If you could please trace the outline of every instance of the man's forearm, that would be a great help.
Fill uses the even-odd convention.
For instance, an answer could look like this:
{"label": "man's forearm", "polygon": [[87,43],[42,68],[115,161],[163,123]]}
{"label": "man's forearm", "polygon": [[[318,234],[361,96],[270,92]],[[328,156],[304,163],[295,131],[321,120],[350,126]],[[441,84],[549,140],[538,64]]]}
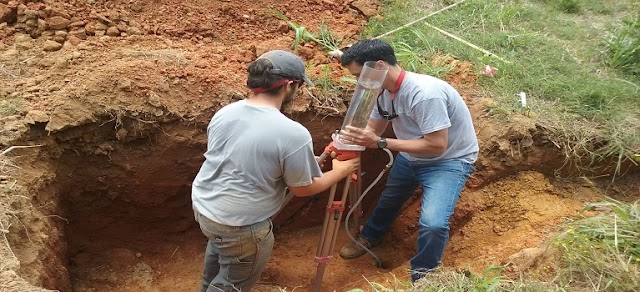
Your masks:
{"label": "man's forearm", "polygon": [[441,143],[435,143],[423,138],[412,140],[403,140],[397,139],[387,138],[387,148],[393,151],[406,152],[412,154],[422,155],[437,156],[442,154],[446,149],[446,147],[443,147]]}
{"label": "man's forearm", "polygon": [[[438,156],[444,152],[448,144],[448,129],[444,129],[426,134],[421,138],[410,140],[387,139],[386,148],[396,151],[400,151],[420,155]],[[370,120],[368,126],[364,129],[347,126],[343,134],[346,141],[352,143],[370,148],[378,148],[383,130],[382,126],[384,122],[374,121]]]}
{"label": "man's forearm", "polygon": [[295,196],[300,197],[311,196],[319,193],[326,190],[337,183],[347,175],[340,170],[334,170],[336,169],[326,172],[320,177],[315,177],[310,185],[303,187],[289,188]]}

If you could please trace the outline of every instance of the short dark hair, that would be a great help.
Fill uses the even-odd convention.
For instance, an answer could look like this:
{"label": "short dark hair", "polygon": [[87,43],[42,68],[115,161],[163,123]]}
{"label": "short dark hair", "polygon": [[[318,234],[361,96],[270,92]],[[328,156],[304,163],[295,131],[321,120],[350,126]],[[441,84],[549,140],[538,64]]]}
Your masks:
{"label": "short dark hair", "polygon": [[390,65],[397,65],[397,60],[393,48],[387,43],[379,39],[364,39],[366,40],[361,40],[354,44],[344,52],[341,58],[341,62],[342,66],[346,66],[355,61],[357,63],[362,66],[366,61],[377,61],[381,60],[384,61]]}
{"label": "short dark hair", "polygon": [[[248,65],[247,72],[248,73],[247,80],[247,86],[251,89],[255,89],[260,88],[267,89],[273,84],[288,77],[276,74],[270,72],[273,68],[272,64],[269,60],[265,59],[258,59]],[[281,89],[284,84],[275,88],[265,91],[265,93],[273,95],[277,93]]]}

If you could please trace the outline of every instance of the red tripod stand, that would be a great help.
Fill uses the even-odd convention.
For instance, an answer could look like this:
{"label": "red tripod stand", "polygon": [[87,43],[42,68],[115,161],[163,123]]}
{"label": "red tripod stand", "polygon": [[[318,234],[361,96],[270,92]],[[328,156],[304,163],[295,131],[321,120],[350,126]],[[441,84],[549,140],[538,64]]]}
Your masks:
{"label": "red tripod stand", "polygon": [[[320,291],[323,277],[326,266],[331,259],[340,225],[345,208],[347,199],[350,198],[350,202],[352,206],[358,200],[361,189],[361,164],[355,173],[345,179],[342,195],[338,201],[335,196],[338,184],[331,186],[321,237],[315,258],[318,264],[316,275],[314,282],[313,291]],[[336,159],[341,160],[349,160],[360,156],[361,151],[345,150],[338,150],[332,141],[325,149],[323,153],[318,160],[320,164],[328,157],[332,154],[336,154]],[[357,209],[356,214],[361,213]],[[356,218],[356,227],[358,222]]]}

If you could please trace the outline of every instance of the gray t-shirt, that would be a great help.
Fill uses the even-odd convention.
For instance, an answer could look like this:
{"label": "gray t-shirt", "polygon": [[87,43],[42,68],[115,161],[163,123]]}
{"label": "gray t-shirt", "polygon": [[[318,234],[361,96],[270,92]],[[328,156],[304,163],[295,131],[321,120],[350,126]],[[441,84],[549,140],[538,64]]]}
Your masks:
{"label": "gray t-shirt", "polygon": [[262,221],[276,214],[283,204],[286,186],[303,186],[311,184],[313,179],[322,175],[313,153],[312,138],[308,130],[300,124],[288,118],[272,107],[254,106],[243,100],[224,107],[215,114],[208,127],[208,149],[204,156],[205,160],[192,185],[192,202],[198,212],[215,222],[231,226],[243,226]]}
{"label": "gray t-shirt", "polygon": [[[450,160],[454,159],[474,163],[477,159],[479,149],[476,135],[469,110],[458,92],[450,85],[444,81],[431,76],[408,72],[398,92],[394,103],[398,117],[391,120],[394,131],[398,139],[409,140],[422,138],[426,134],[441,130],[448,129],[448,147],[441,156],[420,156],[403,152],[399,153],[409,160],[428,163]],[[380,100],[381,107],[387,112],[392,113],[391,100],[391,94],[386,90]],[[379,114],[375,105],[371,117],[375,119],[383,119]]]}

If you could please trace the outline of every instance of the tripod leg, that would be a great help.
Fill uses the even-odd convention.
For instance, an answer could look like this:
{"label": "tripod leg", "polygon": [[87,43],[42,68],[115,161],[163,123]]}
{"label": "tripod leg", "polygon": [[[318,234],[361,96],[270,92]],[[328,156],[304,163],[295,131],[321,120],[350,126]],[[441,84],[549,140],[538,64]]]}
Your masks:
{"label": "tripod leg", "polygon": [[345,180],[345,184],[340,204],[343,207],[338,210],[338,213],[334,218],[336,226],[333,230],[333,234],[329,251],[329,254],[332,254],[335,247],[338,231],[339,231],[343,213],[345,208],[348,195],[351,184],[351,180],[352,179],[348,178]]}
{"label": "tripod leg", "polygon": [[326,266],[331,259],[343,213],[351,184],[351,178],[348,177],[345,181],[345,184],[342,196],[340,201],[333,201],[336,186],[331,187],[333,195],[331,195],[329,203],[332,206],[327,208],[327,212],[325,217],[325,221],[316,259],[318,263],[316,275],[312,291],[316,292],[320,291],[323,277]]}
{"label": "tripod leg", "polygon": [[330,217],[331,210],[333,206],[333,200],[335,196],[337,185],[335,185],[331,187],[327,208],[326,206],[326,208],[327,212],[324,219],[322,232],[321,235],[321,239],[318,246],[316,256],[316,258],[322,257],[325,246],[324,243],[328,232],[327,231],[329,227],[331,218]]}
{"label": "tripod leg", "polygon": [[359,221],[358,214],[354,207],[358,199],[358,192],[357,183],[359,182],[353,182],[350,188],[348,198],[349,196],[349,208],[354,210],[351,217],[351,222],[354,227],[359,225]]}
{"label": "tripod leg", "polygon": [[350,207],[353,211],[351,216],[353,224],[353,226],[357,231],[359,228],[362,215],[362,209],[361,204],[356,205],[357,202],[362,194],[362,169],[360,164],[355,175],[355,178],[350,191],[349,197]]}

